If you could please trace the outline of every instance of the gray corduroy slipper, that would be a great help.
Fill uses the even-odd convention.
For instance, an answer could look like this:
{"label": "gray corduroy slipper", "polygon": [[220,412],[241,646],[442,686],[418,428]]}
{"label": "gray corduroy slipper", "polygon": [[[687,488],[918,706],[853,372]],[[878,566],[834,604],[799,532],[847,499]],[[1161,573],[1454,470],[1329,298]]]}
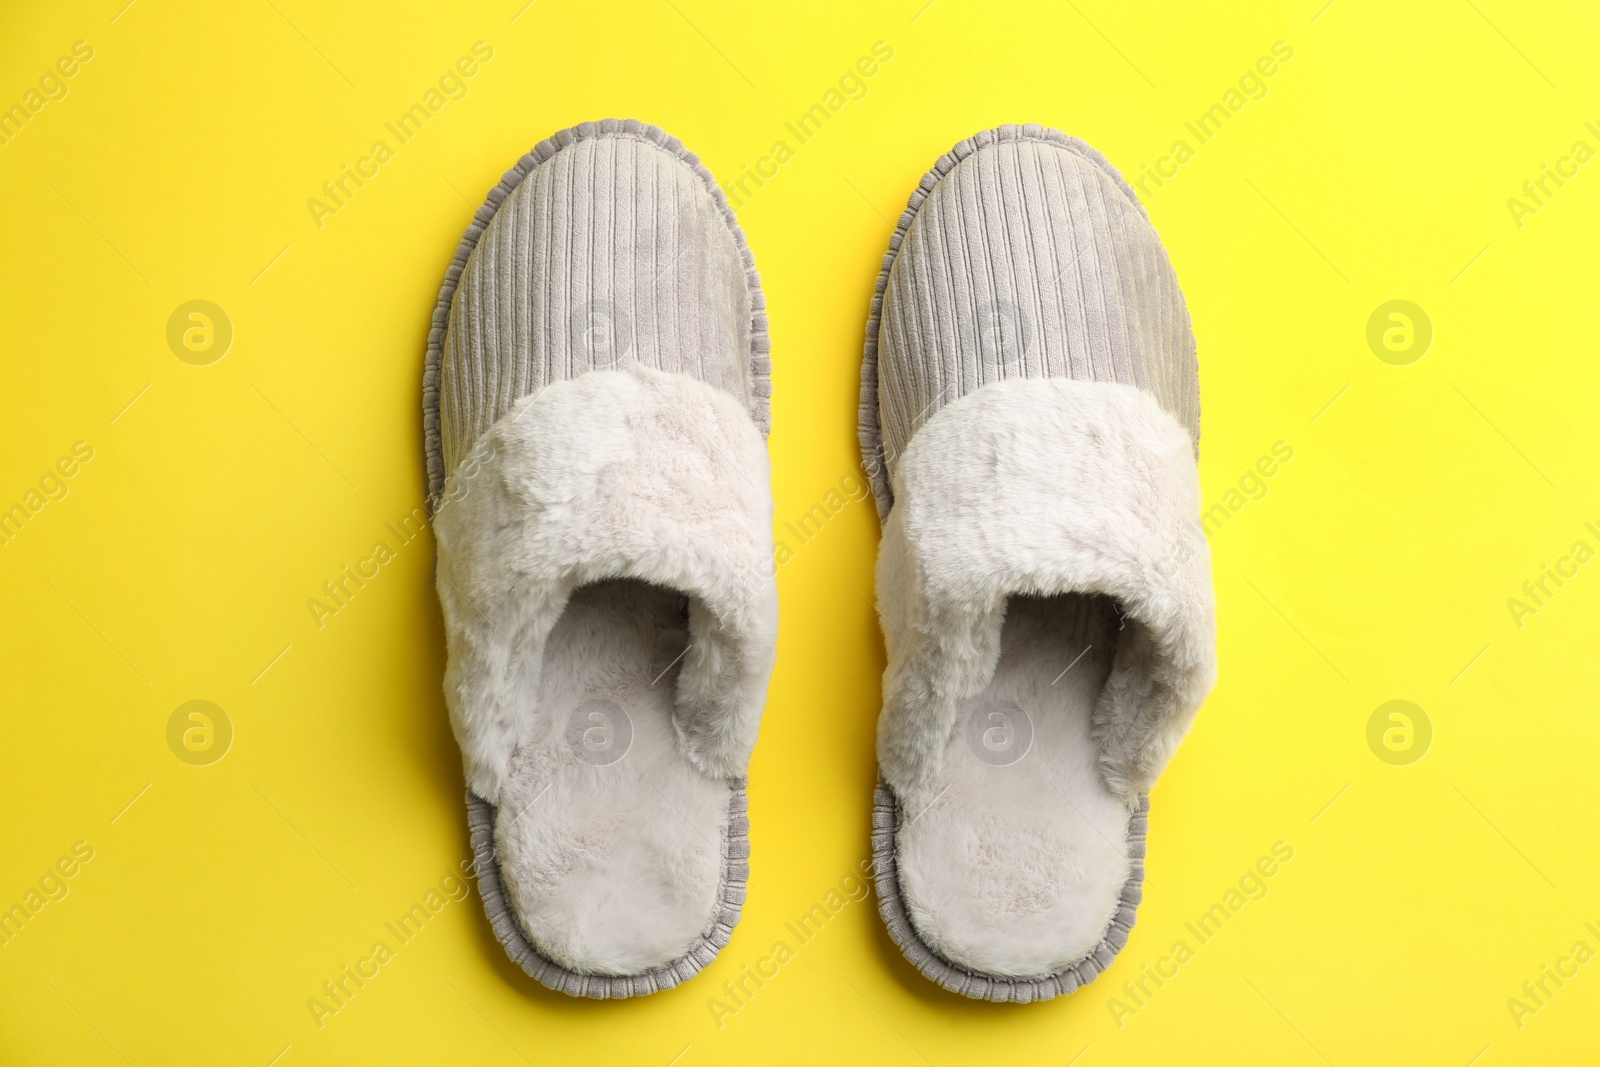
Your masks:
{"label": "gray corduroy slipper", "polygon": [[890,242],[872,304],[862,374],[860,437],[883,525],[876,589],[888,657],[878,735],[880,781],[872,823],[880,911],[894,940],[923,974],[949,990],[980,999],[1026,1002],[1068,993],[1096,977],[1126,943],[1141,893],[1148,794],[1215,680],[1214,609],[1207,548],[1198,524],[1198,368],[1187,309],[1160,241],[1132,191],[1099,152],[1059,132],[1032,125],[991,129],[957,145],[921,180]]}
{"label": "gray corduroy slipper", "polygon": [[449,647],[444,690],[466,770],[468,814],[481,894],[494,930],[512,958],[543,985],[578,997],[621,998],[669,988],[699,972],[727,942],[742,909],[748,872],[745,776],[773,663],[777,621],[768,461],[770,370],[764,301],[753,258],[724,196],[696,157],[663,131],[635,121],[604,120],[562,131],[519,160],[477,212],[445,276],[429,338],[423,394],[428,495],[438,546],[437,581]]}

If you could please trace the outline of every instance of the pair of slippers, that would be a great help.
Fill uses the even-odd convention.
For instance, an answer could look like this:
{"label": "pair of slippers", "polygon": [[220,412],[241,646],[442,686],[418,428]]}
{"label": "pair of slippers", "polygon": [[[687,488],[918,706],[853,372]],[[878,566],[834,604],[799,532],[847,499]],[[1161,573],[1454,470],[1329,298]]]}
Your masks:
{"label": "pair of slippers", "polygon": [[[537,145],[492,189],[457,251],[433,314],[424,385],[425,453],[448,651],[445,692],[465,768],[469,824],[484,908],[511,958],[545,986],[576,996],[620,999],[673,987],[701,970],[728,941],[747,894],[749,847],[745,777],[776,652],[777,608],[767,450],[771,367],[765,303],[750,247],[709,171],[677,140],[642,122],[609,120],[568,129]],[[881,916],[908,959],[939,985],[974,998],[1044,1000],[1092,980],[1126,942],[1141,891],[1148,794],[1215,678],[1213,599],[1197,494],[1198,375],[1189,316],[1165,252],[1133,192],[1098,152],[1060,133],[1030,124],[989,130],[957,145],[921,181],[891,240],[872,301],[862,373],[859,437],[883,527],[876,589],[887,653],[872,843]]]}

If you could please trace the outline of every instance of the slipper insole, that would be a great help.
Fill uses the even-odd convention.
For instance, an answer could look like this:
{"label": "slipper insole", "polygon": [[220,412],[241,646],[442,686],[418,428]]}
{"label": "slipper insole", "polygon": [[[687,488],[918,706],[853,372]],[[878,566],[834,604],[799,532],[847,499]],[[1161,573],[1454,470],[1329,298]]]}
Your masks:
{"label": "slipper insole", "polygon": [[672,722],[673,694],[688,639],[688,599],[673,591],[633,580],[612,580],[577,589],[548,639],[537,683],[537,721],[511,759],[508,792],[497,814],[496,837],[505,889],[528,940],[547,958],[576,972],[609,975],[637,974],[679,958],[707,928],[717,907],[730,795],[729,782],[708,777],[692,765],[680,747]]}
{"label": "slipper insole", "polygon": [[1121,623],[1115,604],[1103,597],[1073,594],[1048,597],[1013,596],[1008,602],[997,671],[986,691],[966,707],[946,747],[941,771],[931,782],[901,797],[897,847],[900,888],[911,921],[924,942],[949,961],[979,973],[1009,977],[1040,977],[1058,972],[1091,952],[1111,921],[1130,870],[1125,846],[1131,812],[1106,788],[1097,766],[1099,749],[1090,736],[1092,712],[1110,672]]}

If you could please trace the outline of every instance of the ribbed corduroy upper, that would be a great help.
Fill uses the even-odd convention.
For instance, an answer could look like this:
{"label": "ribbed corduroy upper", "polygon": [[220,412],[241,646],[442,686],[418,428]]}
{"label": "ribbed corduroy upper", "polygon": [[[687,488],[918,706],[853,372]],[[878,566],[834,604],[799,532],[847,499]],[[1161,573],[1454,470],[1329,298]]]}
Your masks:
{"label": "ribbed corduroy upper", "polygon": [[868,361],[876,354],[875,379],[863,393],[863,426],[881,432],[882,463],[866,459],[882,509],[888,510],[889,480],[912,435],[941,407],[992,382],[1010,378],[1061,377],[1133,385],[1150,393],[1198,441],[1199,429],[1198,373],[1190,317],[1166,253],[1133,192],[1100,153],[1075,138],[1037,126],[1007,126],[980,134],[954,147],[923,180],[886,255],[887,280],[874,304],[877,334],[868,338]]}
{"label": "ribbed corduroy upper", "polygon": [[726,390],[751,407],[752,310],[743,251],[709,188],[689,163],[650,137],[660,133],[636,123],[615,123],[602,135],[580,137],[543,160],[499,206],[463,270],[450,311],[440,367],[440,425],[445,472],[453,469],[477,439],[519,399],[557,381],[635,361],[662,371],[684,373]]}

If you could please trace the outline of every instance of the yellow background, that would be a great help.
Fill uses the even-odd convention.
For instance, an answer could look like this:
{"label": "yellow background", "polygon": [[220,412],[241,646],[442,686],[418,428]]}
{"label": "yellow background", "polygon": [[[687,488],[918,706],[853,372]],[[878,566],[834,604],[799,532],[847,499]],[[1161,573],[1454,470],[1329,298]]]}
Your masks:
{"label": "yellow background", "polygon": [[[18,502],[78,440],[95,455],[0,553],[4,703],[0,908],[18,901],[79,840],[95,855],[0,953],[0,1062],[25,1064],[668,1063],[1043,1063],[1536,1064],[1593,1059],[1600,962],[1590,962],[1519,1028],[1506,1002],[1600,923],[1595,646],[1600,563],[1589,563],[1519,629],[1506,602],[1600,523],[1595,342],[1600,163],[1589,163],[1519,229],[1505,203],[1600,120],[1600,19],[1585,5],[1349,0],[1154,7],[1093,1],[1007,6],[959,0],[773,5],[651,0],[608,11],[566,0],[465,5],[107,1],[0,15],[0,107],[19,100],[78,39],[95,55],[0,153],[5,312],[0,508]],[[743,922],[715,965],[676,991],[618,1004],[549,994],[509,964],[473,897],[451,905],[320,1030],[305,1003],[468,855],[459,762],[446,722],[431,539],[416,540],[319,630],[305,602],[421,502],[420,381],[425,334],[443,271],[484,191],[534,142],[582,119],[635,115],[675,132],[724,179],[755,160],[880,39],[895,57],[740,210],[769,295],[775,367],[773,470],[779,533],[857,469],[854,416],[863,323],[892,223],[920,175],[956,140],[1002,122],[1038,121],[1086,138],[1135,179],[1280,39],[1295,56],[1149,203],[1192,308],[1203,372],[1203,494],[1214,504],[1279,440],[1295,455],[1213,538],[1222,679],[1154,796],[1148,886],[1133,938],[1108,975],[1073,996],[1025,1007],[966,1002],[923,981],[883,934],[872,898],[848,905],[736,1015],[714,1023],[709,1001],[866,857],[881,646],[869,592],[878,526],[868,503],[852,503],[783,567],[780,658],[750,779],[754,874]],[[317,228],[305,204],[480,39],[495,56],[339,213]],[[1295,858],[1137,1013],[1116,1021],[1109,1002],[1280,840]],[[180,362],[164,339],[169,314],[190,299],[214,300],[233,322],[232,350],[208,367]],[[1431,350],[1407,367],[1380,362],[1365,342],[1368,315],[1391,298],[1417,302],[1435,328]],[[236,734],[220,762],[191,767],[167,747],[168,717],[193,698],[223,707]],[[1367,718],[1393,698],[1423,707],[1435,734],[1421,761],[1392,767],[1367,747]]]}

